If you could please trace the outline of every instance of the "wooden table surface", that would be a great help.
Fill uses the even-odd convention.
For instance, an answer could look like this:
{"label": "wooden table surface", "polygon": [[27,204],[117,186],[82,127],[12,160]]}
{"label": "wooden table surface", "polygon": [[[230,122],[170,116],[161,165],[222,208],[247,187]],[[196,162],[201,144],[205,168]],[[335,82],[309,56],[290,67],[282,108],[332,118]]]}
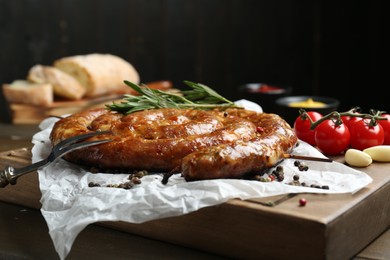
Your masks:
{"label": "wooden table surface", "polygon": [[[67,259],[154,259],[158,258],[181,259],[224,259],[224,257],[147,238],[139,236],[97,225],[90,225],[78,236]],[[34,209],[8,203],[0,202],[0,259],[58,259],[58,256],[54,248],[44,219],[39,210]],[[36,125],[16,125],[0,124],[0,152],[12,150],[24,147],[32,147],[31,139],[33,134],[39,130]],[[379,237],[353,258],[354,260],[373,259],[390,259],[390,230],[387,230]]]}

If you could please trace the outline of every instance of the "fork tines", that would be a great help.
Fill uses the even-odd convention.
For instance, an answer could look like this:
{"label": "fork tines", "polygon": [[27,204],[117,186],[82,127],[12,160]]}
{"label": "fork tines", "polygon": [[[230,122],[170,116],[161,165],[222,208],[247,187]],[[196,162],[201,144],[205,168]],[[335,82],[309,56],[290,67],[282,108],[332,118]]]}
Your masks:
{"label": "fork tines", "polygon": [[112,141],[111,139],[93,140],[95,141],[82,142],[82,141],[94,136],[111,133],[111,131],[98,131],[94,132],[91,132],[84,134],[71,137],[64,140],[59,143],[53,147],[53,154],[55,158],[57,158],[64,155],[65,154],[74,150],[83,148],[108,142]]}

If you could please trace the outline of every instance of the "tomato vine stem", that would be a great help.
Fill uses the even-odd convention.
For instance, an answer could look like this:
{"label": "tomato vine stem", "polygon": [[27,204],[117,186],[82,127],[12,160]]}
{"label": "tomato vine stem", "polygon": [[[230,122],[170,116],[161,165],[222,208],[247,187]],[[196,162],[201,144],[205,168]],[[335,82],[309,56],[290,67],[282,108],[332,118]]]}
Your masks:
{"label": "tomato vine stem", "polygon": [[378,124],[377,120],[387,120],[387,118],[385,117],[381,117],[381,115],[386,112],[384,111],[375,110],[371,109],[369,113],[360,113],[360,108],[358,107],[354,107],[347,111],[341,112],[335,111],[328,113],[330,114],[325,115],[320,119],[316,121],[313,121],[309,115],[307,113],[305,109],[301,108],[299,111],[300,116],[304,120],[310,120],[311,125],[310,129],[313,130],[320,124],[326,120],[331,119],[329,120],[333,120],[336,126],[343,124],[343,122],[341,118],[342,116],[359,117],[363,119],[369,119],[369,126],[374,126]]}

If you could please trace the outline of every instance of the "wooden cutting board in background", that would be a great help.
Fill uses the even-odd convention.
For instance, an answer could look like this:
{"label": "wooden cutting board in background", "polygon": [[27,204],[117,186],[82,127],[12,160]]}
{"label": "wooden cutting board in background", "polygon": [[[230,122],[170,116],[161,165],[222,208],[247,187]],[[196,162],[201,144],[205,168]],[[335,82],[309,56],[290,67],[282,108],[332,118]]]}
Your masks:
{"label": "wooden cutting board in background", "polygon": [[[96,223],[99,225],[171,243],[210,252],[227,257],[240,258],[289,259],[293,256],[298,259],[349,259],[358,253],[382,233],[390,227],[390,219],[388,215],[390,211],[390,163],[375,163],[361,170],[373,177],[373,182],[366,187],[354,194],[302,194],[284,197],[280,203],[275,206],[264,206],[270,201],[276,201],[282,198],[281,196],[243,201],[238,199],[234,199],[220,205],[204,208],[192,213],[180,216],[161,219],[139,224],[120,222],[106,222]],[[41,207],[39,201],[41,196],[36,173],[31,173],[19,178],[16,185],[10,185],[0,190],[0,200],[37,209]],[[0,167],[7,165],[18,167],[29,164],[31,160],[31,149],[19,149],[0,153]],[[298,201],[302,196],[308,200],[308,204],[304,207],[300,207]],[[339,161],[343,158],[334,158]]]}
{"label": "wooden cutting board in background", "polygon": [[106,96],[93,99],[87,99],[75,101],[56,101],[51,105],[46,107],[23,104],[11,103],[9,106],[11,117],[12,124],[39,124],[42,120],[51,116],[57,116],[59,117],[67,114],[71,114],[85,109],[97,107],[102,107],[106,104],[112,103],[113,101],[121,98],[121,96]]}
{"label": "wooden cutting board in background", "polygon": [[[94,98],[84,99],[75,101],[61,100],[57,100],[52,104],[48,106],[37,106],[25,104],[13,103],[8,103],[11,122],[13,124],[39,124],[42,120],[51,116],[59,117],[67,114],[71,114],[77,112],[87,109],[98,107],[104,107],[105,104],[110,104],[115,101],[119,101],[124,95],[108,95],[104,96]],[[144,84],[149,88],[162,90],[167,91],[177,91],[177,89],[174,89],[171,81],[165,80],[155,81]]]}

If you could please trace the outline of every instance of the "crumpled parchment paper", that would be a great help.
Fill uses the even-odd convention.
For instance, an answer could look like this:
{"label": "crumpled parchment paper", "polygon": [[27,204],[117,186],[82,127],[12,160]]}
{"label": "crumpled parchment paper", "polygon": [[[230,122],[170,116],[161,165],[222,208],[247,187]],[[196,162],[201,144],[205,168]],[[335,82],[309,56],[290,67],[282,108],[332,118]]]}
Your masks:
{"label": "crumpled parchment paper", "polygon": [[[290,159],[285,160],[280,164],[284,166],[285,178],[283,182],[264,182],[232,179],[226,180],[214,180],[187,182],[178,174],[172,176],[166,185],[162,184],[162,174],[149,175],[142,178],[142,183],[128,190],[117,188],[103,187],[108,184],[119,184],[127,181],[128,174],[90,173],[71,163],[59,159],[38,171],[40,189],[42,193],[41,201],[42,205],[41,211],[49,228],[49,232],[56,250],[61,259],[65,259],[69,252],[78,234],[89,224],[102,221],[121,221],[133,223],[139,223],[162,218],[186,214],[204,207],[220,204],[234,198],[242,200],[291,193],[354,193],[369,184],[373,180],[366,174],[337,162],[330,163],[310,161],[305,162],[309,167],[308,171],[301,172],[293,164],[294,160]],[[40,131],[33,136],[32,162],[35,162],[45,158],[50,153],[51,147],[49,137],[53,124],[59,119],[49,118],[41,122]],[[293,150],[294,154],[324,157],[318,150],[306,143],[301,141],[300,145]],[[329,185],[329,190],[323,189],[289,185],[293,181],[293,174],[299,174],[300,180],[310,184]],[[99,183],[102,187],[88,187],[89,182]]]}

